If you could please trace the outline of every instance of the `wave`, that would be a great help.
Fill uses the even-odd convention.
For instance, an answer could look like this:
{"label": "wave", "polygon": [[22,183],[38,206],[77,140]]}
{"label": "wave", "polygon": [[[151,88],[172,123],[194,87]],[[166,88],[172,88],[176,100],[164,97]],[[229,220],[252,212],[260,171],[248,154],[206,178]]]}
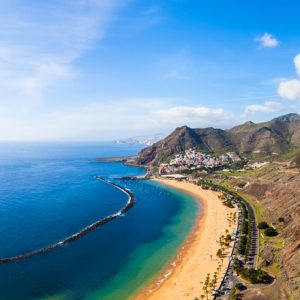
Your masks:
{"label": "wave", "polygon": [[13,262],[31,257],[49,252],[53,250],[64,246],[78,239],[97,228],[102,226],[106,224],[114,219],[124,215],[124,214],[134,206],[135,202],[135,197],[133,193],[128,189],[115,183],[103,178],[97,175],[95,178],[106,183],[111,185],[125,193],[128,197],[128,200],[126,204],[122,209],[115,213],[105,217],[87,226],[81,230],[75,233],[56,243],[46,247],[22,254],[14,256],[4,258],[0,258],[0,264],[3,264]]}

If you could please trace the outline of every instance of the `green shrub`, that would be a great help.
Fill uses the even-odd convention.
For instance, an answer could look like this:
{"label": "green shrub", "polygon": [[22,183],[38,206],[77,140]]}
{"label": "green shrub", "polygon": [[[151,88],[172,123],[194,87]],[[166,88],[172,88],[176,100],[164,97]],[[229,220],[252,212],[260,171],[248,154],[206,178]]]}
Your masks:
{"label": "green shrub", "polygon": [[278,232],[272,227],[267,227],[269,228],[265,229],[264,234],[267,236],[274,236],[278,235]]}
{"label": "green shrub", "polygon": [[218,257],[222,257],[222,250],[220,249],[219,248],[216,254]]}
{"label": "green shrub", "polygon": [[239,254],[244,255],[245,255],[246,252],[247,238],[246,236],[241,236],[239,243],[238,252]]}
{"label": "green shrub", "polygon": [[233,267],[235,270],[240,269],[243,267],[243,262],[240,260],[236,258],[235,258],[233,262]]}
{"label": "green shrub", "polygon": [[242,272],[241,273],[244,278],[248,280],[252,283],[267,283],[270,277],[267,272],[264,271],[260,269],[256,269],[258,270],[252,268],[248,269],[244,268]]}
{"label": "green shrub", "polygon": [[228,243],[229,242],[233,239],[232,238],[231,234],[227,234],[225,239]]}
{"label": "green shrub", "polygon": [[242,221],[241,228],[241,233],[247,235],[248,233],[248,220],[247,222],[244,218]]}
{"label": "green shrub", "polygon": [[237,187],[244,188],[247,183],[245,182],[240,182],[236,185],[239,186]]}
{"label": "green shrub", "polygon": [[269,228],[269,227],[268,223],[263,221],[264,222],[260,222],[258,225],[258,228],[261,229],[265,229]]}
{"label": "green shrub", "polygon": [[223,205],[224,205],[230,208],[234,208],[234,206],[231,201],[227,199],[226,201],[223,201]]}
{"label": "green shrub", "polygon": [[[270,277],[266,272],[260,269],[246,268],[243,267],[243,263],[241,260],[235,259],[233,263],[233,267],[237,274],[242,276],[244,279],[248,280],[252,283],[266,283],[269,281]],[[237,286],[235,287],[239,289]]]}
{"label": "green shrub", "polygon": [[235,288],[241,291],[246,289],[246,286],[241,283],[237,283],[235,286]]}

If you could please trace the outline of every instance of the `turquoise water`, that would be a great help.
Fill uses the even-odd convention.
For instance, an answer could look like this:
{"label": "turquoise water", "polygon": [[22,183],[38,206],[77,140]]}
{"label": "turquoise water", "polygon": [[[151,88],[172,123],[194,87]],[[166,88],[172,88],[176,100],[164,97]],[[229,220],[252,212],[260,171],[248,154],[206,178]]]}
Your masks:
{"label": "turquoise water", "polygon": [[[136,196],[136,205],[123,217],[116,219],[76,241],[64,247],[45,254],[21,261],[0,266],[0,299],[10,300],[23,299],[126,299],[146,283],[158,272],[167,265],[183,242],[193,225],[197,210],[197,202],[182,192],[149,181],[122,181],[114,181],[129,188]],[[0,144],[0,257],[10,256],[47,246],[120,209],[127,201],[126,195],[113,187],[99,181],[93,177],[97,175],[110,179],[117,177],[143,174],[145,169],[125,166],[119,163],[100,163],[92,160],[97,157],[128,155],[138,153],[140,147],[99,144],[65,144],[61,143],[51,144],[12,144]]]}

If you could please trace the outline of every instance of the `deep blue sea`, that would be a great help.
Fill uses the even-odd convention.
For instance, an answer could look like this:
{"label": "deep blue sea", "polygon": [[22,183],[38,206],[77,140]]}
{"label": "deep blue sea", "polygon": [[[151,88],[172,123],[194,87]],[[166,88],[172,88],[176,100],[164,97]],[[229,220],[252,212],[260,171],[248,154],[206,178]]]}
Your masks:
{"label": "deep blue sea", "polygon": [[94,178],[98,175],[107,178],[132,190],[136,197],[136,205],[124,216],[116,219],[66,246],[48,253],[16,262],[0,265],[0,300],[49,299],[61,300],[82,299],[127,299],[148,282],[170,262],[192,228],[197,211],[197,202],[189,196],[181,192],[150,181],[116,181],[115,177],[144,174],[145,169],[125,166],[119,163],[96,162],[95,158],[136,154],[142,147],[96,143],[0,143],[0,257],[12,256],[44,247],[59,241],[98,220],[117,211],[127,203],[127,196],[119,190]]}

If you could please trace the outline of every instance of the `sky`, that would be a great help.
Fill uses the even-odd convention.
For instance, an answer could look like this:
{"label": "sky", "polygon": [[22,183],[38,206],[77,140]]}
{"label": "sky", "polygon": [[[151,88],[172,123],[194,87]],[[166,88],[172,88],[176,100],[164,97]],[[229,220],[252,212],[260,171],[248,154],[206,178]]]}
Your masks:
{"label": "sky", "polygon": [[29,0],[0,0],[0,129],[0,140],[36,141],[103,141],[158,133],[167,134],[176,127],[186,125],[193,127],[217,127],[226,129],[249,120],[260,122],[291,112],[300,113],[300,25],[299,20],[300,2],[295,0],[286,1],[272,0],[259,1],[221,0],[202,1],[182,0],[53,0],[49,1]]}

